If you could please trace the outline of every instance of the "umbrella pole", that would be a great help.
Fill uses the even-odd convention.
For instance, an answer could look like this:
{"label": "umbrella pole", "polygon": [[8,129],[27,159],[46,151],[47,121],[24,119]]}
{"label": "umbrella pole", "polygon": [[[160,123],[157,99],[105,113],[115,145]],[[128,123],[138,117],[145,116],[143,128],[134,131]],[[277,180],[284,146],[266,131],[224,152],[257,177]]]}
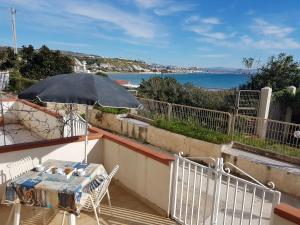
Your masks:
{"label": "umbrella pole", "polygon": [[85,130],[85,163],[87,163],[87,151],[88,137],[87,138],[88,134],[88,105],[86,105],[85,120],[86,125]]}

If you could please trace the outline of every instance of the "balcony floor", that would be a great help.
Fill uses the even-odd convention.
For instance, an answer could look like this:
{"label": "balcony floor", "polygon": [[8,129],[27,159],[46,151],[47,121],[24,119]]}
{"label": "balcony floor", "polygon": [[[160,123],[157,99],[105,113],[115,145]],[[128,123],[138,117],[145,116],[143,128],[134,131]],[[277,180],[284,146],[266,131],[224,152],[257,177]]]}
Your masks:
{"label": "balcony floor", "polygon": [[[109,188],[111,196],[113,215],[110,214],[110,210],[105,198],[101,206],[100,223],[104,225],[172,225],[177,223],[172,220],[162,216],[153,209],[131,194],[129,192],[118,185],[113,183]],[[21,210],[21,221],[20,225],[61,225],[62,213],[55,210],[27,207],[23,206]],[[82,212],[79,218],[77,218],[77,225],[95,225],[97,224],[93,213]],[[0,205],[0,211],[1,225],[7,222],[11,208],[6,206]],[[68,220],[66,217],[65,224],[68,224]],[[12,218],[8,225],[12,224]]]}
{"label": "balcony floor", "polygon": [[[23,126],[19,124],[6,124],[4,127],[5,133],[3,130],[3,126],[0,127],[0,146],[16,144],[30,142],[39,141],[43,139],[40,137],[35,133],[29,130]],[[4,142],[4,138],[5,136],[5,140]]]}

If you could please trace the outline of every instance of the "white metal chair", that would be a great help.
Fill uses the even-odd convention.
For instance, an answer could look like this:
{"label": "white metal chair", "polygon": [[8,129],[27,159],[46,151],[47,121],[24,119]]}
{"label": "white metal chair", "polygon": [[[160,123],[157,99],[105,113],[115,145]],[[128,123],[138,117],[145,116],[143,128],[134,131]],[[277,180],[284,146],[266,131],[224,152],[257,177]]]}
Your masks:
{"label": "white metal chair", "polygon": [[[97,188],[90,193],[83,193],[80,204],[80,209],[84,211],[92,212],[93,211],[95,215],[96,219],[98,225],[100,225],[98,214],[99,213],[100,215],[100,204],[105,195],[107,195],[110,208],[112,215],[112,209],[109,191],[108,188],[114,175],[116,174],[119,168],[119,165],[116,165],[111,172],[105,179],[101,185],[101,186]],[[64,224],[64,222],[65,216],[67,212],[64,212],[62,223],[62,225]],[[98,208],[98,213],[97,211]]]}
{"label": "white metal chair", "polygon": [[[14,179],[19,176],[29,171],[34,168],[34,162],[30,156],[29,156],[22,159],[11,163],[7,165],[10,177],[10,179]],[[19,202],[13,201],[3,200],[5,201],[2,201],[2,204],[10,205],[14,205],[13,206],[9,215],[9,217],[7,223],[8,224],[11,218],[12,214],[14,210],[15,204]],[[1,200],[5,199],[5,191]]]}
{"label": "white metal chair", "polygon": [[14,162],[8,165],[7,165],[9,172],[11,180],[29,171],[34,168],[34,162],[30,156],[29,156]]}
{"label": "white metal chair", "polygon": [[[22,159],[11,163],[7,165],[10,177],[10,179],[14,179],[19,176],[29,171],[34,168],[34,162],[29,156]],[[2,201],[3,204],[15,204],[15,202],[13,202],[5,200],[6,201]],[[5,199],[5,191],[2,199]]]}

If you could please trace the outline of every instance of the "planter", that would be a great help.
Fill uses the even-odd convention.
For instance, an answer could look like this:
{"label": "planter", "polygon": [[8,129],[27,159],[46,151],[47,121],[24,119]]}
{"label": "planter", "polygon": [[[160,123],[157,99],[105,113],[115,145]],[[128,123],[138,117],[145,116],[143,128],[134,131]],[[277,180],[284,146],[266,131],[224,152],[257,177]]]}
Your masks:
{"label": "planter", "polygon": [[300,159],[299,157],[295,157],[289,156],[284,155],[269,151],[267,151],[264,149],[262,149],[255,147],[239,143],[234,143],[233,146],[233,148],[235,148],[253,153],[264,156],[282,161],[293,164],[298,165],[300,165]]}

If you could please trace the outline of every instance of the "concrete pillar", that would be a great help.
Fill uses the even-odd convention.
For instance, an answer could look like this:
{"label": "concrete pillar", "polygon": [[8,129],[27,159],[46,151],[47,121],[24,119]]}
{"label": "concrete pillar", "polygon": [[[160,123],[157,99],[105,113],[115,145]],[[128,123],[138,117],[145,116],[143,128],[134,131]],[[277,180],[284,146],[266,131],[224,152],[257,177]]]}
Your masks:
{"label": "concrete pillar", "polygon": [[[285,117],[285,122],[291,122],[292,116],[292,111],[291,107],[287,107]],[[297,94],[296,93],[296,87],[294,86],[289,86],[288,88],[287,86],[287,91],[289,92],[293,95]]]}
{"label": "concrete pillar", "polygon": [[270,105],[272,94],[272,88],[268,87],[265,87],[261,89],[260,103],[258,117],[259,117],[257,127],[257,134],[258,134],[260,138],[265,138],[267,129],[267,121],[269,114]]}
{"label": "concrete pillar", "polygon": [[[286,122],[291,122],[292,118],[292,109],[291,107],[287,107],[284,120]],[[288,137],[290,126],[289,124],[286,124],[284,128],[284,137],[287,138],[288,138]],[[294,86],[289,86],[288,88],[287,86],[287,91],[291,93],[293,95],[297,94],[296,93],[296,87]]]}

